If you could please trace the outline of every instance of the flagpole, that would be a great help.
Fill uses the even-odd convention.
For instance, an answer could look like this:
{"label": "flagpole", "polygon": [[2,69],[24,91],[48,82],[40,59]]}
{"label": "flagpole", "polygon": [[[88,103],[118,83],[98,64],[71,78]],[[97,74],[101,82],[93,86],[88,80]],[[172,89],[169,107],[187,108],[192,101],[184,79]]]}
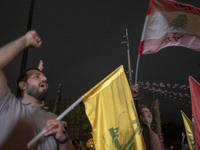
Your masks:
{"label": "flagpole", "polygon": [[61,101],[61,97],[62,89],[62,84],[58,84],[58,87],[56,99],[54,107],[53,112],[54,113],[57,115],[60,114],[60,107],[61,103],[60,105]]}
{"label": "flagpole", "polygon": [[[122,41],[121,44],[126,44],[127,46],[127,50],[128,64],[128,69],[127,73],[129,74],[129,79],[128,79],[130,87],[131,87],[132,83],[133,84],[132,76],[133,70],[131,69],[130,56],[129,41],[128,34],[128,30],[126,27],[126,34],[122,37],[127,39],[124,40],[126,41]],[[139,67],[140,55],[138,55],[137,58],[136,70],[135,75],[135,82],[134,83],[137,84],[138,80],[138,71]]]}
{"label": "flagpole", "polygon": [[140,55],[138,55],[137,58],[136,68],[135,75],[135,85],[138,81],[138,71],[139,67]]}
{"label": "flagpole", "polygon": [[129,80],[128,78],[129,84],[130,88],[131,87],[133,83],[132,76],[133,70],[131,68],[130,51],[129,45],[128,30],[126,27],[126,33],[123,37],[127,38],[125,39],[126,40],[121,42],[122,44],[126,44],[127,46],[127,51],[128,65],[128,69],[127,73],[129,74]]}
{"label": "flagpole", "polygon": [[[27,26],[27,31],[31,30],[32,22],[33,15],[34,9],[34,0],[31,0],[30,8],[29,12],[29,16]],[[28,48],[24,50],[22,57],[21,65],[20,72],[21,73],[26,69],[28,54],[28,52],[29,48]]]}
{"label": "flagpole", "polygon": [[[75,107],[85,98],[81,97],[77,100],[69,107],[61,114],[56,118],[56,120],[60,120],[65,116],[73,109],[75,108],[73,107]],[[34,142],[35,143],[44,135],[44,131],[41,131],[38,135],[33,138],[30,142],[28,142],[27,146],[28,150],[32,145],[33,147]]]}
{"label": "flagpole", "polygon": [[126,27],[126,33],[127,47],[127,52],[128,62],[128,66],[129,80],[129,85],[132,86],[132,72],[130,58],[130,54],[129,41],[128,34],[128,30]]}

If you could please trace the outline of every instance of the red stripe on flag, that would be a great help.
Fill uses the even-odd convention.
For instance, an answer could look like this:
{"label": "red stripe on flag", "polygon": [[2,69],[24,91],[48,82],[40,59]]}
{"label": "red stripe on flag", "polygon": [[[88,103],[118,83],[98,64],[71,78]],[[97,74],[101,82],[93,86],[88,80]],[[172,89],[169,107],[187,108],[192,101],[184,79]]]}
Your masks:
{"label": "red stripe on flag", "polygon": [[138,53],[140,56],[143,52],[144,46],[144,41],[141,41],[140,44]]}
{"label": "red stripe on flag", "polygon": [[[169,11],[167,12],[173,11],[177,11],[193,14],[200,15],[200,9],[189,4],[183,3],[173,0],[153,0],[153,1],[152,5],[153,5],[151,12],[152,13],[159,11]],[[150,1],[151,2],[152,0]]]}
{"label": "red stripe on flag", "polygon": [[192,108],[192,112],[194,120],[194,124],[195,138],[195,148],[196,150],[200,150],[200,85],[195,79],[190,76],[189,77],[190,90],[191,96]]}
{"label": "red stripe on flag", "polygon": [[148,16],[151,12],[153,0],[150,0],[148,8],[147,14]]}

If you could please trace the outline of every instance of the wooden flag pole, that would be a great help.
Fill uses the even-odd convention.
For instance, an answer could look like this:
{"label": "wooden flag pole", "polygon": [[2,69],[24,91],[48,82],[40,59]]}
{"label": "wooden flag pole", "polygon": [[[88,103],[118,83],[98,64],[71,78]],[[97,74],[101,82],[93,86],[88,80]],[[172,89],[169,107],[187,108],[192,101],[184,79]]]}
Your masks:
{"label": "wooden flag pole", "polygon": [[123,44],[126,44],[127,46],[127,51],[128,65],[128,70],[127,72],[129,76],[128,82],[129,80],[129,86],[131,87],[133,83],[132,76],[133,70],[131,68],[130,51],[129,44],[128,32],[128,30],[126,27],[126,34],[122,37],[125,38],[125,41],[120,42]]}

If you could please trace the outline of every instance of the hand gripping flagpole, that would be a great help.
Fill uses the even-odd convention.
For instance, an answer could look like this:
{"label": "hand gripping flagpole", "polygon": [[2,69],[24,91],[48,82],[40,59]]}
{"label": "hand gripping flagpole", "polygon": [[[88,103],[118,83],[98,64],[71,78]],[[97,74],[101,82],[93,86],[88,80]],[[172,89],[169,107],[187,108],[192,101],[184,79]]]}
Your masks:
{"label": "hand gripping flagpole", "polygon": [[[61,114],[56,118],[56,120],[60,120],[65,116],[75,107],[83,100],[83,97],[81,97],[77,100],[69,107]],[[33,146],[33,144],[37,142],[44,134],[44,131],[42,131],[32,139],[27,145],[28,150],[31,146]]]}

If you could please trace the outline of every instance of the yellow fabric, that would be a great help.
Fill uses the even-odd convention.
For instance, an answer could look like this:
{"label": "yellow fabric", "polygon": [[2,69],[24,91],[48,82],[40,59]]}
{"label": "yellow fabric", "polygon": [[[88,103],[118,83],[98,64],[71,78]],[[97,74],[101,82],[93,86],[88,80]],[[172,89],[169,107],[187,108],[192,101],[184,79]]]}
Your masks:
{"label": "yellow fabric", "polygon": [[90,121],[92,128],[92,132],[95,148],[97,150],[145,150],[144,141],[141,133],[141,129],[139,123],[135,107],[133,100],[128,82],[126,76],[124,72],[123,66],[121,66],[114,71],[99,83],[84,95],[82,96],[84,99],[83,101],[85,105],[87,115]]}
{"label": "yellow fabric", "polygon": [[188,146],[189,146],[189,150],[194,150],[194,140],[193,131],[193,127],[192,123],[189,118],[185,115],[185,114],[181,109],[181,112],[184,124],[186,134],[187,138]]}

